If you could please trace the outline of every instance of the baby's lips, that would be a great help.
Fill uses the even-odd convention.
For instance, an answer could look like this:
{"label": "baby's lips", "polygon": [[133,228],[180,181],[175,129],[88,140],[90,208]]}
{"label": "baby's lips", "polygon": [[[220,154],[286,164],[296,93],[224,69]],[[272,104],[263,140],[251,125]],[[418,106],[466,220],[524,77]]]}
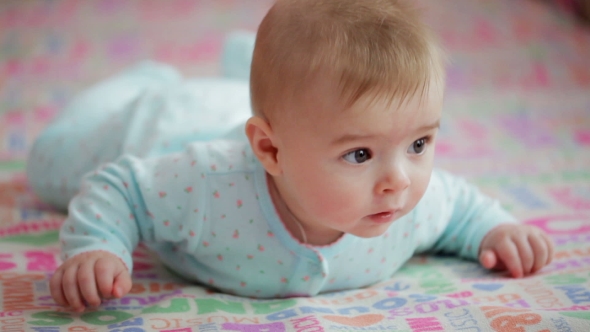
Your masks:
{"label": "baby's lips", "polygon": [[369,215],[369,217],[373,222],[382,223],[386,223],[391,221],[394,220],[396,214],[396,210],[389,210],[381,212],[375,214]]}

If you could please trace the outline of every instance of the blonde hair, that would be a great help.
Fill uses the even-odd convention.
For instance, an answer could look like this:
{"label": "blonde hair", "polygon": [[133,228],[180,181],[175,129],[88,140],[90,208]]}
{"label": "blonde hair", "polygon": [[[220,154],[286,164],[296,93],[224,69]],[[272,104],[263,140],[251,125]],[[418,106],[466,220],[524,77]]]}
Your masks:
{"label": "blonde hair", "polygon": [[443,56],[430,32],[420,20],[418,11],[407,1],[394,0],[279,0],[269,11],[259,26],[251,68],[250,84],[253,114],[269,119],[274,118],[276,110],[286,101],[298,99],[311,85],[314,79],[322,78],[335,79],[342,97],[349,106],[369,92],[392,99],[399,98],[403,100],[406,96],[427,88],[432,78],[442,83],[444,72]]}

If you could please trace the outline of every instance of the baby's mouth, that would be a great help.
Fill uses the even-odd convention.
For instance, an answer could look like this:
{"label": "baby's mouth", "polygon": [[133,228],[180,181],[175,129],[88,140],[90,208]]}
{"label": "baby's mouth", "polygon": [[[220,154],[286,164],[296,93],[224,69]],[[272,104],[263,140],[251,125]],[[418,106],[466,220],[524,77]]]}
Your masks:
{"label": "baby's mouth", "polygon": [[392,210],[390,211],[386,211],[370,215],[369,214],[369,218],[374,222],[379,223],[385,223],[389,222],[393,220],[396,214],[396,210]]}

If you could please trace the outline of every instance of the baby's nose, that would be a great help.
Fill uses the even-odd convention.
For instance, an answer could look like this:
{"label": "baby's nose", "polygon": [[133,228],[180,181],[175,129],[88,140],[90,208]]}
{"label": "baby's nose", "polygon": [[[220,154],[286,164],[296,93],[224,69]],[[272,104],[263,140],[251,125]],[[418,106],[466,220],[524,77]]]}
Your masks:
{"label": "baby's nose", "polygon": [[400,166],[390,168],[379,183],[377,189],[378,193],[393,192],[393,193],[402,191],[406,189],[410,184],[410,180],[407,171]]}

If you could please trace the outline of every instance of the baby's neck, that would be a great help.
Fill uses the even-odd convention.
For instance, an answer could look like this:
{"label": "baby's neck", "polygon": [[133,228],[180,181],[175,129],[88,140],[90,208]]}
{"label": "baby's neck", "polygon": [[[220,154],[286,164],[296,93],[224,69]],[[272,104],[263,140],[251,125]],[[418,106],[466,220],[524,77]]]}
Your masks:
{"label": "baby's neck", "polygon": [[295,215],[289,208],[283,199],[272,176],[267,174],[268,191],[276,211],[282,223],[292,236],[297,239],[300,243],[309,245],[318,246],[328,245],[338,240],[344,233],[335,233],[332,229],[327,229],[324,231],[316,229],[305,222],[298,219]]}

